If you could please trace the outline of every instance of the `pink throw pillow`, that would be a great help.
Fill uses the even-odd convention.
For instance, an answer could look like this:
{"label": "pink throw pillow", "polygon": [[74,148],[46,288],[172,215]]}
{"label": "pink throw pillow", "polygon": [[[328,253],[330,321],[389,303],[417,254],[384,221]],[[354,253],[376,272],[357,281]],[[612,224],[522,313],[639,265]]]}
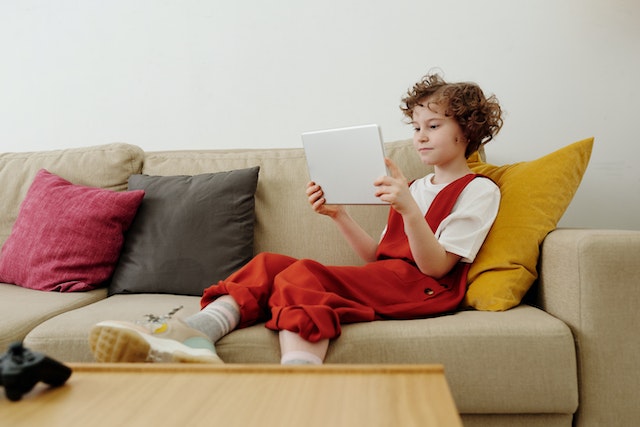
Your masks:
{"label": "pink throw pillow", "polygon": [[65,292],[90,290],[104,283],[112,274],[119,257],[124,239],[124,233],[130,226],[144,195],[144,190],[120,192],[105,189],[75,185],[41,168],[37,174],[21,205],[19,214],[11,232],[0,253],[0,282],[11,283],[36,290]]}

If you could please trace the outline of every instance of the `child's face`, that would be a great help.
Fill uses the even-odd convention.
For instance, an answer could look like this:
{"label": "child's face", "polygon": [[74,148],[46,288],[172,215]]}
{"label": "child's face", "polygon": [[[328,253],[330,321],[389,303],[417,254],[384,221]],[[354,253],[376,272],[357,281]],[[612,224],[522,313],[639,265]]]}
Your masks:
{"label": "child's face", "polygon": [[414,145],[423,163],[428,165],[443,166],[453,161],[465,160],[465,153],[467,142],[461,127],[455,119],[444,115],[444,109],[438,105],[433,103],[429,104],[427,98],[414,108],[412,124],[415,130],[413,138]]}

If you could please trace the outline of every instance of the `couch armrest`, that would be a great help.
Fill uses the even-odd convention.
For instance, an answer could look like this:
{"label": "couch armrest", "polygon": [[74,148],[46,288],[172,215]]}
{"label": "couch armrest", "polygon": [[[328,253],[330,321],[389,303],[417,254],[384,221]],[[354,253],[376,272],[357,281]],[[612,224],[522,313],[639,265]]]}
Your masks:
{"label": "couch armrest", "polygon": [[575,339],[578,363],[579,393],[579,406],[574,425],[582,426],[623,425],[634,425],[640,418],[640,408],[637,404],[637,397],[640,393],[640,371],[638,367],[638,353],[640,349],[640,334],[637,329],[640,324],[640,231],[568,229],[558,229],[549,234],[543,242],[540,261],[539,304],[545,311],[562,320],[571,328]]}

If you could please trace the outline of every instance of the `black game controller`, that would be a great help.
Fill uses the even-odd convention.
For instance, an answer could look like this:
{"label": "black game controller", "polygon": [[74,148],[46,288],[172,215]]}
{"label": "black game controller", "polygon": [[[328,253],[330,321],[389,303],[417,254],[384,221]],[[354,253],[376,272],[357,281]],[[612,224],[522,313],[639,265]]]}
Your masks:
{"label": "black game controller", "polygon": [[0,385],[4,386],[7,398],[12,401],[19,401],[23,395],[27,393],[40,381],[44,382],[50,386],[55,387],[63,385],[70,376],[72,371],[70,368],[42,354],[25,349],[21,342],[12,343],[7,352],[0,356]]}

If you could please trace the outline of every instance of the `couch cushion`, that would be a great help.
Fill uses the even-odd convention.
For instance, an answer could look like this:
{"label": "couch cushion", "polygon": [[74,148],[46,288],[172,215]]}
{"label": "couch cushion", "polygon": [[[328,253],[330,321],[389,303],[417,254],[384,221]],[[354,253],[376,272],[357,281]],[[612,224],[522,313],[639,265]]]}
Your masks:
{"label": "couch cushion", "polygon": [[[577,407],[578,395],[575,351],[573,337],[568,327],[561,321],[536,308],[524,305],[505,312],[489,312],[467,311],[428,319],[368,322],[344,325],[341,337],[331,342],[325,363],[360,363],[419,364],[440,363],[445,366],[445,372],[458,408],[463,413],[485,414],[500,413],[550,413],[573,414]],[[278,363],[277,334],[257,325],[236,331],[216,343],[217,351],[224,361],[237,363]]]}
{"label": "couch cushion", "polygon": [[94,362],[88,343],[88,337],[91,327],[102,320],[122,320],[134,322],[143,319],[145,314],[166,314],[175,308],[184,307],[178,312],[178,316],[187,316],[199,311],[199,297],[178,295],[160,294],[120,294],[108,297],[90,305],[71,311],[63,313],[34,328],[26,337],[24,341],[25,345],[33,350],[45,353],[51,357],[64,362]]}
{"label": "couch cushion", "polygon": [[118,259],[126,231],[133,220],[144,194],[141,190],[121,192],[99,188],[76,185],[42,168],[37,174],[22,204],[11,234],[0,251],[0,281],[38,290],[67,292],[74,291],[87,291],[103,284],[111,275]]}
{"label": "couch cushion", "polygon": [[39,324],[61,313],[90,304],[105,298],[107,293],[106,288],[86,292],[70,293],[45,292],[23,288],[10,284],[0,284],[0,351],[4,352],[10,343],[23,340],[29,331]]}
{"label": "couch cushion", "polygon": [[[463,311],[430,319],[387,321],[346,325],[340,338],[331,344],[326,359],[328,363],[442,363],[459,411],[466,413],[561,413],[572,414],[577,409],[578,395],[576,356],[573,336],[566,324],[541,310],[526,304],[504,312]],[[225,357],[221,341],[220,350],[221,358]]]}
{"label": "couch cushion", "polygon": [[469,165],[474,172],[486,175],[494,180],[500,188],[502,196],[499,212],[493,226],[469,271],[469,288],[463,304],[482,310],[505,310],[518,305],[537,277],[537,266],[540,246],[546,235],[554,229],[571,201],[580,183],[589,161],[593,144],[593,137],[572,144],[536,160],[509,165],[495,166],[481,161],[476,154],[469,159]]}
{"label": "couch cushion", "polygon": [[[190,175],[260,166],[260,176],[256,193],[255,252],[275,252],[299,258],[309,258],[331,265],[357,265],[363,263],[353,252],[331,221],[314,213],[308,204],[305,189],[309,179],[304,150],[300,148],[285,148],[279,149],[214,150],[147,152],[143,173],[153,175]],[[421,163],[410,140],[385,143],[386,154],[398,164],[407,178],[412,179],[426,175],[432,170]],[[388,206],[348,206],[349,212],[370,234],[377,237],[383,230],[388,214]]]}
{"label": "couch cushion", "polygon": [[[419,364],[442,363],[458,408],[463,413],[485,414],[506,413],[541,413],[572,414],[577,408],[577,388],[576,361],[573,337],[566,324],[536,308],[523,305],[505,312],[490,312],[468,311],[429,319],[369,322],[344,325],[341,337],[331,342],[326,363],[360,363]],[[134,321],[142,319],[145,314],[164,314],[179,306],[184,307],[177,315],[187,316],[199,310],[199,297],[146,294],[113,296],[88,306],[57,316],[34,329],[24,341],[29,347],[68,362],[93,362],[87,340],[88,332],[94,323],[109,319]],[[277,334],[260,324],[248,328],[237,330],[217,342],[216,349],[224,361],[231,363],[279,363],[280,355]]]}
{"label": "couch cushion", "polygon": [[133,175],[129,181],[129,189],[144,189],[145,196],[137,216],[129,232],[109,288],[110,294],[125,293],[166,293],[201,296],[205,288],[225,278],[249,261],[253,255],[254,220],[254,198],[258,177],[259,167],[191,176],[161,176]]}
{"label": "couch cushion", "polygon": [[132,145],[116,143],[105,145],[81,148],[34,152],[0,153],[0,246],[6,240],[18,215],[20,205],[26,194],[29,187],[38,171],[43,168],[76,184],[110,189],[118,191],[127,189],[127,180],[131,174],[140,173],[144,154],[140,148]]}

